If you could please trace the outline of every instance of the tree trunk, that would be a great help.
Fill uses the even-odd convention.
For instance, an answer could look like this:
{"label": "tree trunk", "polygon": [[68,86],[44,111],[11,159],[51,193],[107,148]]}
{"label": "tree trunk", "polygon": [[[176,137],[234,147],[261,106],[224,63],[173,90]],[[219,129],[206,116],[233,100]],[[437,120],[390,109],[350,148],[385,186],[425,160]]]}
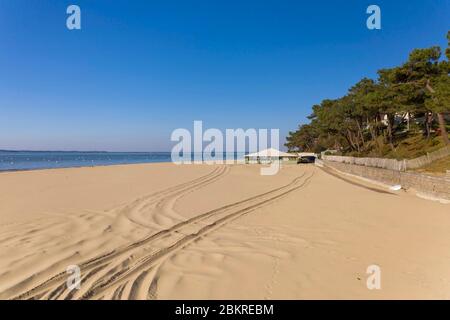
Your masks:
{"label": "tree trunk", "polygon": [[439,113],[437,114],[441,135],[445,144],[448,145],[450,144],[450,141],[448,137],[448,133],[446,129],[446,127],[445,118],[443,113]]}
{"label": "tree trunk", "polygon": [[427,139],[430,139],[431,133],[432,124],[433,118],[433,113],[431,112],[426,112],[425,115],[425,121],[426,135]]}
{"label": "tree trunk", "polygon": [[375,142],[376,140],[376,136],[374,127],[371,123],[370,125],[370,132],[372,141]]}
{"label": "tree trunk", "polygon": [[394,127],[393,129],[394,123],[395,115],[389,115],[388,113],[387,117],[388,123],[388,142],[392,150],[394,150],[393,141],[393,135]]}
{"label": "tree trunk", "polygon": [[347,135],[344,135],[350,146],[353,150],[357,151],[356,144],[353,142],[352,135],[349,129],[347,129]]}
{"label": "tree trunk", "polygon": [[364,147],[365,141],[362,128],[360,123],[357,119],[356,121],[358,128],[358,132],[360,136],[362,141],[362,144]]}
{"label": "tree trunk", "polygon": [[[443,113],[437,113],[440,131],[444,142],[447,145],[449,145],[450,143],[448,136],[448,133],[446,129],[445,118]],[[433,95],[435,92],[435,90],[431,87],[430,82],[428,79],[426,86],[426,87]]]}
{"label": "tree trunk", "polygon": [[408,112],[407,115],[407,130],[409,133],[410,129],[410,112]]}
{"label": "tree trunk", "polygon": [[425,125],[426,138],[429,139],[430,135],[429,120],[428,121],[429,117],[429,113],[427,111],[425,114],[424,126]]}

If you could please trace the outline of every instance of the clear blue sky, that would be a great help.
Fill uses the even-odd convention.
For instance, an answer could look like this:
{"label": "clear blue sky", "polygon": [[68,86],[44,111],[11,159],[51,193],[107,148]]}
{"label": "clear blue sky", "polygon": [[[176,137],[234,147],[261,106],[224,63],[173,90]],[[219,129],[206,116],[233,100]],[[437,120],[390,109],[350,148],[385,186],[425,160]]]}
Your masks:
{"label": "clear blue sky", "polygon": [[[311,106],[325,98],[334,98],[345,94],[348,87],[363,77],[375,77],[377,69],[394,66],[404,61],[412,48],[436,45],[446,46],[446,33],[450,28],[450,0],[408,0],[370,1],[360,0],[320,1],[213,0],[197,1],[130,1],[76,0],[66,1],[44,0],[38,1],[0,0],[0,149],[57,150],[162,151],[171,150],[170,134],[176,127],[192,128],[193,120],[203,120],[206,128],[279,128],[283,137],[305,120],[311,111]],[[69,31],[66,27],[66,7],[71,4],[80,5],[82,12],[82,31]],[[371,31],[366,28],[366,8],[371,4],[378,4],[382,10],[382,31]]]}

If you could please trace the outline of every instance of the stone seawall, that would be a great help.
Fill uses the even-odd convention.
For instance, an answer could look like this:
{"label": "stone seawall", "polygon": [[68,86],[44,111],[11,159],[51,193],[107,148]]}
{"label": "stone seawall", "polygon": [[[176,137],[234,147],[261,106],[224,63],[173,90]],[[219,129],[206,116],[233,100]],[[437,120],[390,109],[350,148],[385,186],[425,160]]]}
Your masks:
{"label": "stone seawall", "polygon": [[381,158],[366,158],[360,157],[338,156],[328,155],[322,154],[321,158],[324,160],[336,162],[349,164],[360,165],[371,167],[381,168],[400,171],[406,171],[409,169],[416,169],[432,163],[433,162],[444,158],[450,155],[450,146],[447,146],[423,156],[413,159],[397,160],[393,159]]}
{"label": "stone seawall", "polygon": [[404,188],[409,189],[411,188],[423,194],[442,199],[450,200],[450,178],[446,177],[436,177],[417,173],[405,172],[380,168],[336,162],[324,160],[323,163],[324,165],[338,170],[344,172],[391,185],[400,185]]}

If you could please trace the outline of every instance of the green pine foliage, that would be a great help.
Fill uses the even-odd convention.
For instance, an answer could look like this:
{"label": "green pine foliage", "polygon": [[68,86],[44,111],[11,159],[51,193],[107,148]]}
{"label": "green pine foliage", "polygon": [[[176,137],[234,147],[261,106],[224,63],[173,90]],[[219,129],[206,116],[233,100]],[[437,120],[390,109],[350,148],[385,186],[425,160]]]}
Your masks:
{"label": "green pine foliage", "polygon": [[338,99],[327,99],[312,108],[312,113],[309,117],[310,123],[299,126],[298,130],[289,133],[286,144],[290,151],[304,151],[319,152],[329,149],[337,150],[341,154],[349,154],[357,156],[380,156],[396,158],[411,158],[449,144],[448,127],[447,123],[450,110],[450,30],[447,35],[449,46],[445,51],[446,61],[443,57],[440,47],[413,50],[405,63],[397,67],[379,70],[377,80],[364,78],[352,87],[345,96]]}

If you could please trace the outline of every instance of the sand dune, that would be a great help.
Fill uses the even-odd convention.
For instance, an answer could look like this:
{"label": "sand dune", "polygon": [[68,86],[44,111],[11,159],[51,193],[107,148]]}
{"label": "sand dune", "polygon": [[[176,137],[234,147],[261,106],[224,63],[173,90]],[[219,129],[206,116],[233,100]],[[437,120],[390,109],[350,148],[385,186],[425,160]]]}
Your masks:
{"label": "sand dune", "polygon": [[[0,174],[0,299],[209,299],[232,298],[236,299],[361,298],[450,298],[450,218],[448,206],[420,199],[404,192],[394,193],[357,181],[350,183],[313,166],[286,165],[276,176],[260,176],[258,166],[234,165],[197,165],[150,164],[89,168],[48,170]],[[372,264],[380,265],[382,272],[382,290],[368,290],[366,286],[366,268]],[[82,278],[80,290],[68,290],[66,283],[67,277],[66,268],[70,265],[79,265]]]}

